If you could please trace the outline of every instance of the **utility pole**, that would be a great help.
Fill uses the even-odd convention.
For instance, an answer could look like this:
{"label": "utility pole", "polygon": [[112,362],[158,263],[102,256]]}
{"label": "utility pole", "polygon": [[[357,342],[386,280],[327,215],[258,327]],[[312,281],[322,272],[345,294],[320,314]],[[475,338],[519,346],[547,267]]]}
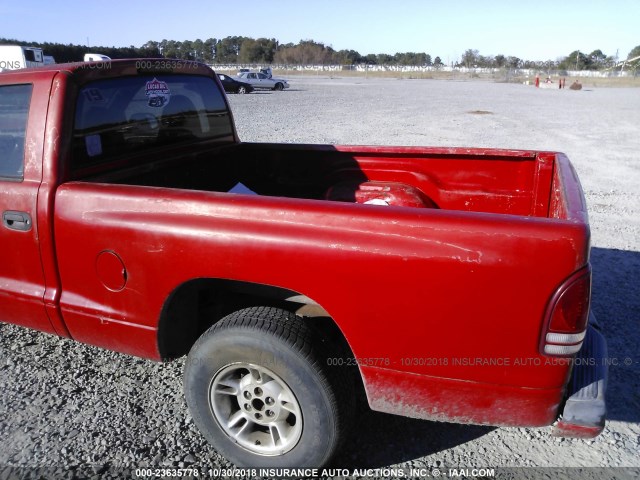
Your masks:
{"label": "utility pole", "polygon": [[579,50],[576,53],[576,71],[578,70],[579,54],[580,53]]}

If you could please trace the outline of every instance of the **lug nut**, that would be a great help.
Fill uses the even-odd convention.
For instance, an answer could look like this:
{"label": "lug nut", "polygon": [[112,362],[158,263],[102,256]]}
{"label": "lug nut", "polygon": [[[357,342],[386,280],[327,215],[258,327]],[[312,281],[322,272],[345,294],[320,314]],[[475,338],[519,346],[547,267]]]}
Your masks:
{"label": "lug nut", "polygon": [[254,390],[254,394],[257,396],[261,396],[263,394],[263,390],[259,387],[256,387]]}
{"label": "lug nut", "polygon": [[265,403],[270,406],[271,406],[275,404],[275,400],[271,397],[267,397],[265,400]]}
{"label": "lug nut", "polygon": [[244,398],[247,399],[251,399],[251,393],[249,391],[245,391],[244,394]]}

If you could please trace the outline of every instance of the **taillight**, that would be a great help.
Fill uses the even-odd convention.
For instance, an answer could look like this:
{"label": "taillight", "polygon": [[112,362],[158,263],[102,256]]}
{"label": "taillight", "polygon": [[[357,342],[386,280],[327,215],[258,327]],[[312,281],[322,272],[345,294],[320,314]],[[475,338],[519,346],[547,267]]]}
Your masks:
{"label": "taillight", "polygon": [[555,292],[548,306],[545,323],[546,327],[541,342],[541,349],[543,354],[553,356],[571,356],[580,350],[586,331],[589,314],[590,293],[591,285],[591,272],[590,267],[586,267],[568,278]]}

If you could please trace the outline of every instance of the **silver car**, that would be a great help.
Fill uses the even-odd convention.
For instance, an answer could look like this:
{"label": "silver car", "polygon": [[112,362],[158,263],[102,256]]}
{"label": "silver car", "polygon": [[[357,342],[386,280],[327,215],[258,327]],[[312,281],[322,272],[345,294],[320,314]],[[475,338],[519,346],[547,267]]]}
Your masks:
{"label": "silver car", "polygon": [[243,72],[238,75],[238,78],[242,81],[251,84],[254,88],[259,89],[283,90],[290,87],[290,86],[286,80],[277,78],[270,78],[266,75],[262,73],[248,72]]}

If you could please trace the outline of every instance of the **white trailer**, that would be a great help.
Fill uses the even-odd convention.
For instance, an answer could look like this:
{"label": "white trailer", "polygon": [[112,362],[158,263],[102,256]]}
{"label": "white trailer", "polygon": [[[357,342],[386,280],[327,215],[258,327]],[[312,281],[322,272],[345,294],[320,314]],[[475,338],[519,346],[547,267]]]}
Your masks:
{"label": "white trailer", "polygon": [[44,65],[44,57],[42,49],[37,47],[10,45],[0,45],[0,71],[12,70],[26,68],[36,67]]}
{"label": "white trailer", "polygon": [[112,59],[111,58],[105,55],[100,54],[96,53],[86,53],[84,56],[84,60],[85,62],[96,61],[109,61]]}

